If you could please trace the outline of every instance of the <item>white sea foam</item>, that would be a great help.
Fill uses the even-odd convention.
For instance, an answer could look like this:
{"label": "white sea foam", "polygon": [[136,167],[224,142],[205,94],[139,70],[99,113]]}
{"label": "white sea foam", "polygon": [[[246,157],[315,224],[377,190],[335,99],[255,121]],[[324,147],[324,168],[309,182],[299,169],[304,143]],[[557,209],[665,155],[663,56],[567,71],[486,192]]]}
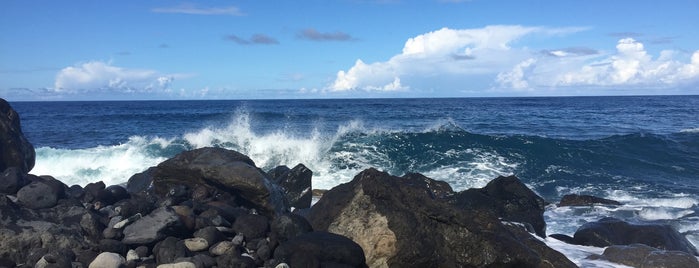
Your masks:
{"label": "white sea foam", "polygon": [[140,172],[165,160],[164,157],[150,155],[147,151],[147,145],[159,146],[165,144],[162,139],[156,139],[148,140],[141,137],[132,137],[124,144],[113,146],[100,146],[92,148],[72,150],[43,147],[36,149],[37,157],[36,164],[31,173],[41,175],[51,175],[69,185],[78,184],[83,186],[88,183],[102,180],[108,185],[126,182],[131,175]]}
{"label": "white sea foam", "polygon": [[694,128],[684,129],[680,130],[681,133],[699,133],[699,126],[698,128]]}

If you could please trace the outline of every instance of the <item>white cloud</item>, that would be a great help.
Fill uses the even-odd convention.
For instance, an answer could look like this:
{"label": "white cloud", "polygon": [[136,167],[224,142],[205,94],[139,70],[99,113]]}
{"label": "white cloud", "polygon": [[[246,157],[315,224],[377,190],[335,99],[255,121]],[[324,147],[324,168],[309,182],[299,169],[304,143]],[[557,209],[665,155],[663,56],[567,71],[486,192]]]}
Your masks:
{"label": "white cloud", "polygon": [[[391,89],[398,85],[401,90],[412,88],[411,84],[429,80],[433,82],[442,80],[454,81],[468,76],[489,74],[494,76],[498,73],[507,70],[519,62],[528,58],[530,53],[526,48],[511,48],[512,43],[529,34],[558,35],[582,31],[586,28],[556,28],[498,25],[475,29],[452,29],[446,28],[409,38],[404,45],[402,52],[383,62],[365,63],[359,58],[350,69],[338,71],[335,80],[329,87],[329,91],[339,91],[362,90],[375,91]],[[399,83],[407,80],[407,84]]]}
{"label": "white cloud", "polygon": [[69,93],[106,91],[115,92],[149,92],[160,91],[168,89],[176,75],[164,75],[154,70],[138,69],[128,69],[119,67],[100,61],[92,61],[64,68],[57,74],[54,86],[54,91]]}
{"label": "white cloud", "polygon": [[[502,88],[521,89],[525,87],[560,87],[574,86],[605,87],[609,86],[622,87],[657,88],[667,88],[690,83],[699,79],[699,51],[694,52],[687,64],[675,59],[680,53],[668,50],[662,51],[656,59],[649,55],[643,44],[631,38],[624,38],[619,40],[613,53],[605,55],[586,56],[569,59],[564,57],[552,59],[542,59],[534,63],[524,61],[505,72],[500,73],[497,80]],[[529,69],[529,75],[516,76],[522,73],[521,67],[524,63]]]}

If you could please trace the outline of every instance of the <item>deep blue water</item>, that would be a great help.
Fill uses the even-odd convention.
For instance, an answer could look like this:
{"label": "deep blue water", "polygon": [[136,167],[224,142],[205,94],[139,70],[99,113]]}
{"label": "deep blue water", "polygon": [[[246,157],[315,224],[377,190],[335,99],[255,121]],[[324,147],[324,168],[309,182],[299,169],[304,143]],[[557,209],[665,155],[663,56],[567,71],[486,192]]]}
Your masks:
{"label": "deep blue water", "polygon": [[457,190],[483,186],[498,175],[515,174],[547,200],[555,204],[563,194],[574,193],[592,194],[625,202],[625,206],[613,209],[600,207],[581,209],[550,207],[547,216],[550,233],[559,232],[571,234],[580,224],[604,216],[615,216],[634,221],[661,221],[671,223],[695,241],[699,239],[699,96],[638,96],[630,97],[482,98],[452,99],[271,100],[247,101],[154,101],[132,102],[17,102],[11,104],[20,113],[24,133],[37,149],[37,164],[32,173],[50,174],[70,185],[102,180],[108,183],[124,183],[130,176],[184,150],[208,146],[217,146],[237,150],[248,155],[262,168],[303,163],[314,171],[314,188],[329,188],[349,180],[360,171],[373,166],[399,176],[408,172],[420,172],[430,177],[447,181]]}

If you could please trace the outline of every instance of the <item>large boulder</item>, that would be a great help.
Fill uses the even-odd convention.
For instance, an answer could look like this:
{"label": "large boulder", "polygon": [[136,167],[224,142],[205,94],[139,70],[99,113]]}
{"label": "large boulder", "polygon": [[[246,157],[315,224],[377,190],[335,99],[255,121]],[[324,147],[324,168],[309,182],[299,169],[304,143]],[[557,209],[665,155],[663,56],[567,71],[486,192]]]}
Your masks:
{"label": "large boulder", "polygon": [[536,234],[542,237],[546,237],[545,231],[546,227],[543,215],[546,204],[544,200],[525,185],[520,180],[514,176],[505,177],[501,176],[489,182],[485,187],[478,189],[470,189],[457,193],[454,197],[454,205],[463,208],[477,208],[492,213],[503,220],[528,224],[532,226]]}
{"label": "large boulder", "polygon": [[370,267],[471,267],[494,266],[549,267],[576,267],[565,256],[549,248],[526,232],[513,233],[492,213],[487,213],[479,208],[457,207],[447,202],[448,198],[440,198],[441,194],[436,193],[428,186],[440,184],[423,176],[414,176],[397,177],[372,169],[368,169],[360,173],[350,182],[337,186],[326,193],[320,201],[311,208],[309,219],[315,231],[323,230],[349,237],[361,246]]}
{"label": "large boulder", "polygon": [[693,255],[697,255],[697,250],[683,235],[669,225],[649,223],[643,224],[632,224],[616,218],[607,217],[595,222],[586,223],[577,230],[574,235],[574,242],[581,245],[604,247],[615,245],[644,244],[658,249],[685,252]]}
{"label": "large boulder", "polygon": [[292,267],[353,267],[360,268],[367,267],[362,249],[358,244],[346,237],[328,232],[309,232],[293,238],[277,247],[274,253],[274,258],[278,261],[289,264]]}
{"label": "large boulder", "polygon": [[175,195],[182,191],[183,186],[189,189],[204,186],[212,192],[222,191],[239,197],[240,205],[250,206],[258,209],[265,214],[274,214],[283,212],[288,210],[282,190],[267,177],[265,173],[258,169],[250,158],[238,152],[221,148],[208,147],[184,152],[159,164],[153,172],[153,189],[158,196]]}
{"label": "large boulder", "polygon": [[48,185],[42,182],[34,182],[21,188],[17,193],[17,202],[21,205],[31,209],[36,209],[47,208],[52,207],[56,205],[58,200],[58,196],[52,188]]}
{"label": "large boulder", "polygon": [[629,245],[620,245],[610,246],[605,249],[602,255],[593,255],[589,259],[601,259],[633,267],[656,268],[676,268],[699,267],[699,262],[695,256],[681,251],[671,251],[661,250],[641,244],[633,244]]}
{"label": "large boulder", "polygon": [[17,112],[4,99],[0,98],[0,172],[10,167],[18,167],[23,173],[27,173],[34,167],[35,161],[35,151],[33,146],[26,138],[22,132],[20,122],[20,118]]}

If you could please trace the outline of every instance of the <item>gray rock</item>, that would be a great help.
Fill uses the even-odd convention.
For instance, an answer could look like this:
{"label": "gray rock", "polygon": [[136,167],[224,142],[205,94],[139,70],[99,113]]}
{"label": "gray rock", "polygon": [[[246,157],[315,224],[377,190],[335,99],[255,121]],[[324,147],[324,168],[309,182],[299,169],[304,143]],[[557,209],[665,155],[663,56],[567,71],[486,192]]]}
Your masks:
{"label": "gray rock", "polygon": [[128,253],[128,248],[125,244],[118,240],[110,239],[102,239],[99,243],[99,247],[100,251],[105,252],[111,252],[116,253],[122,255],[126,255],[127,251]]}
{"label": "gray rock", "polygon": [[676,268],[699,267],[699,262],[696,257],[685,252],[677,251],[671,251],[661,250],[641,244],[632,244],[630,245],[616,245],[607,247],[602,255],[596,255],[589,257],[592,259],[601,259],[633,267],[656,268]]}
{"label": "gray rock", "polygon": [[211,192],[236,193],[242,202],[261,210],[266,214],[273,214],[289,210],[280,187],[266,177],[247,156],[231,150],[210,147],[184,152],[159,164],[153,174],[153,186],[155,193],[161,196],[166,196],[171,189],[176,186],[186,186],[191,189],[201,186],[207,186]]}
{"label": "gray rock", "polygon": [[303,217],[299,215],[295,214],[284,214],[277,217],[273,220],[271,224],[271,228],[272,238],[280,242],[283,242],[302,234],[313,231],[311,224]]}
{"label": "gray rock", "polygon": [[173,263],[176,259],[188,256],[187,255],[187,249],[184,242],[174,237],[168,237],[163,240],[159,242],[154,246],[153,251],[157,264]]}
{"label": "gray rock", "polygon": [[131,249],[127,252],[126,257],[126,261],[129,262],[136,261],[140,259],[140,257],[136,251],[137,250]]}
{"label": "gray rock", "polygon": [[[433,191],[439,183],[423,176],[410,176],[398,177],[373,169],[367,169],[358,174],[352,181],[335,187],[329,191],[312,207],[308,217],[314,230],[331,232],[349,237],[363,248],[368,267],[546,267],[577,267],[572,262],[526,232],[512,233],[497,215],[480,206],[473,207],[453,205],[448,191],[441,190]],[[496,200],[497,191],[487,195],[485,200]],[[275,259],[297,266],[277,257],[278,247],[274,253]],[[509,181],[508,185],[519,186],[519,183]],[[283,247],[297,237],[278,246]]]}
{"label": "gray rock", "polygon": [[0,173],[0,194],[7,194],[14,195],[20,188],[24,186],[28,183],[27,181],[26,174],[22,173],[21,169],[18,167],[11,167],[6,169]]}
{"label": "gray rock", "polygon": [[21,188],[17,193],[17,200],[19,204],[25,207],[32,209],[36,209],[49,208],[54,206],[57,204],[58,196],[50,186],[44,183],[40,182],[34,182]]}
{"label": "gray rock", "polygon": [[120,255],[115,253],[107,252],[103,252],[96,257],[90,264],[87,268],[120,268],[126,264],[126,260]]}
{"label": "gray rock", "polygon": [[185,245],[189,250],[193,252],[197,252],[202,251],[208,249],[209,245],[209,244],[206,239],[197,237],[193,238],[189,238],[184,240]]}
{"label": "gray rock", "polygon": [[124,238],[122,242],[129,245],[136,244],[147,244],[155,242],[165,237],[164,231],[168,228],[180,224],[179,218],[172,209],[165,207],[161,207],[124,228]]}
{"label": "gray rock", "polygon": [[219,231],[216,227],[210,226],[197,230],[192,236],[197,237],[205,239],[207,241],[208,245],[213,245],[225,239],[225,238],[224,234]]}
{"label": "gray rock", "polygon": [[274,259],[287,263],[292,267],[323,267],[324,265],[335,264],[343,265],[346,267],[367,267],[364,253],[359,245],[347,237],[327,232],[310,232],[293,238],[277,247],[274,253]]}
{"label": "gray rock", "polygon": [[234,247],[234,243],[230,241],[222,241],[215,244],[211,247],[210,246],[209,252],[214,256],[218,256],[222,255],[231,248]]}
{"label": "gray rock", "polygon": [[197,268],[197,267],[194,263],[190,262],[176,262],[178,263],[173,263],[161,264],[156,267],[158,268]]}
{"label": "gray rock", "polygon": [[577,230],[574,235],[574,240],[576,244],[600,247],[604,247],[615,245],[644,244],[656,248],[665,250],[682,251],[694,255],[698,254],[697,250],[687,239],[687,238],[669,225],[648,223],[646,224],[633,224],[614,218],[608,217],[595,222],[586,223]]}
{"label": "gray rock", "polygon": [[138,173],[129,178],[127,184],[126,189],[128,193],[135,194],[140,194],[144,193],[151,187],[153,179],[152,173],[153,173],[156,167],[151,167],[146,170],[140,173]]}
{"label": "gray rock", "polygon": [[0,98],[0,172],[10,167],[17,167],[22,173],[26,174],[34,167],[35,161],[35,149],[22,133],[19,114],[12,108],[6,100]]}
{"label": "gray rock", "polygon": [[269,229],[269,220],[265,216],[252,214],[248,214],[237,218],[235,222],[232,227],[235,232],[243,234],[246,240],[250,240],[258,238],[265,237]]}

